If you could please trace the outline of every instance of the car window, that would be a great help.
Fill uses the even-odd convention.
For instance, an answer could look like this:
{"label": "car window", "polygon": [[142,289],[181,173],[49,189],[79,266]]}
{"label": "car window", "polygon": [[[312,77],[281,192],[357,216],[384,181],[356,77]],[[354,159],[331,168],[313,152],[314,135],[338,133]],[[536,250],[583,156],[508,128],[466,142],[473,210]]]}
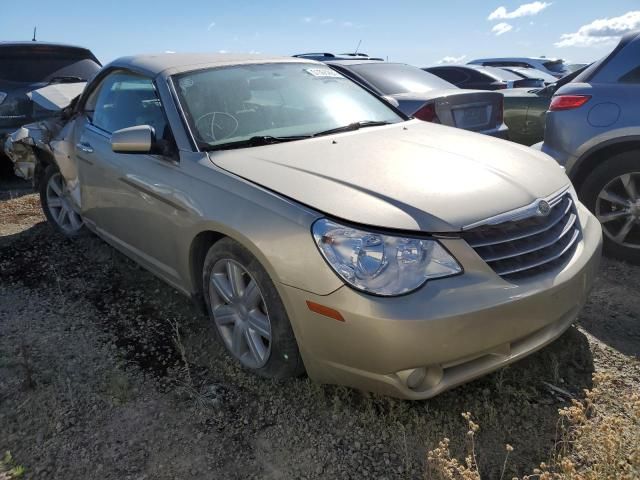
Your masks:
{"label": "car window", "polygon": [[491,77],[495,80],[508,81],[518,81],[521,77],[512,72],[495,67],[488,66],[477,70],[486,76]]}
{"label": "car window", "polygon": [[256,136],[276,136],[280,137],[307,136],[360,121],[396,123],[405,120],[385,103],[355,83],[325,65],[308,63],[267,63],[213,68],[176,75],[172,79],[188,124],[200,148],[206,149],[222,143],[248,140]]}
{"label": "car window", "polygon": [[637,78],[637,73],[633,73],[640,65],[640,39],[628,43],[623,49],[616,53],[595,77],[595,81],[599,82],[610,83],[620,82],[627,83],[638,83],[632,79]]}
{"label": "car window", "polygon": [[563,60],[556,60],[552,61],[547,61],[543,63],[543,66],[550,71],[554,73],[561,74],[571,73],[570,72]]}
{"label": "car window", "polygon": [[385,95],[389,95],[416,92],[425,92],[437,89],[449,89],[454,88],[454,85],[434,75],[414,66],[404,64],[386,63],[372,63],[368,64],[363,64],[349,65],[347,68],[353,71],[374,87]]}
{"label": "car window", "polygon": [[635,84],[640,84],[640,66],[638,66],[625,74],[621,77],[620,77],[619,81],[622,83]]}
{"label": "car window", "polygon": [[537,69],[529,68],[523,68],[515,67],[513,68],[505,68],[505,70],[512,72],[525,78],[532,79],[541,79],[545,82],[550,83],[555,83],[558,79],[549,74]]}
{"label": "car window", "polygon": [[167,134],[167,124],[160,100],[151,79],[124,72],[114,72],[106,77],[85,105],[85,110],[93,125],[109,133],[124,128],[140,125],[149,125],[153,127],[158,138],[164,138]]}
{"label": "car window", "polygon": [[517,67],[528,67],[532,66],[525,62],[511,61],[488,61],[490,62],[485,62],[482,64],[486,66],[499,67],[506,67],[510,66]]}
{"label": "car window", "polygon": [[454,85],[459,85],[469,80],[470,78],[469,74],[463,69],[454,68],[448,67],[443,68],[436,68],[431,71],[442,79]]}
{"label": "car window", "polygon": [[29,49],[11,49],[7,48],[0,49],[0,80],[15,82],[34,83],[76,79],[78,81],[88,81],[99,71],[100,67],[89,55],[81,50],[76,51]]}

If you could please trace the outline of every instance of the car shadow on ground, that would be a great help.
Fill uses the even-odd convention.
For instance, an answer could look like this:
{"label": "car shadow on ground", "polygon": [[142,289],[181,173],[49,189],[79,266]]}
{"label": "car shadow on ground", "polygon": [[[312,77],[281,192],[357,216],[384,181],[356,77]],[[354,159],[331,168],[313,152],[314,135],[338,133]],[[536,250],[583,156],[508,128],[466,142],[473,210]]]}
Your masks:
{"label": "car shadow on ground", "polygon": [[640,360],[640,266],[609,259],[603,259],[599,276],[589,302],[580,316],[579,325],[603,343],[623,354]]}
{"label": "car shadow on ground", "polygon": [[[425,468],[425,450],[435,448],[440,439],[449,437],[453,453],[464,456],[467,445],[467,425],[460,413],[469,411],[482,428],[476,438],[476,452],[486,478],[499,478],[507,442],[514,446],[507,475],[530,473],[541,461],[546,461],[557,439],[558,410],[590,387],[594,366],[587,338],[573,326],[554,343],[514,365],[423,402],[402,401],[337,386],[320,386],[305,378],[279,382],[266,381],[248,373],[229,360],[221,346],[210,336],[208,320],[184,297],[91,234],[71,241],[62,237],[43,221],[19,233],[0,237],[0,285],[21,284],[25,292],[49,290],[68,306],[87,301],[95,324],[115,338],[116,352],[127,370],[153,380],[153,388],[165,394],[176,394],[179,402],[168,404],[167,409],[182,408],[180,403],[204,405],[204,416],[211,415],[212,434],[225,436],[217,418],[238,425],[243,434],[217,440],[228,442],[231,448],[253,452],[255,468],[264,469],[263,458],[291,473],[301,461],[310,462],[305,453],[314,448],[317,453],[314,462],[321,462],[321,477],[338,477],[342,470],[366,475],[368,459],[383,458],[392,478],[421,478]],[[605,314],[593,305],[587,311],[593,318]],[[269,443],[278,438],[277,448]]]}

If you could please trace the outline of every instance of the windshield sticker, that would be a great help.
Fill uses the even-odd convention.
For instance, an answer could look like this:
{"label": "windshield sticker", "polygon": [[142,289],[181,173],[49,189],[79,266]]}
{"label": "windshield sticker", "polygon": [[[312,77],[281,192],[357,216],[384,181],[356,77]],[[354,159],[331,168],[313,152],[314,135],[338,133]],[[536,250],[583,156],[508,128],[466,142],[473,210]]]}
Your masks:
{"label": "windshield sticker", "polygon": [[333,70],[325,68],[309,68],[304,70],[314,77],[333,78],[345,78],[341,74]]}

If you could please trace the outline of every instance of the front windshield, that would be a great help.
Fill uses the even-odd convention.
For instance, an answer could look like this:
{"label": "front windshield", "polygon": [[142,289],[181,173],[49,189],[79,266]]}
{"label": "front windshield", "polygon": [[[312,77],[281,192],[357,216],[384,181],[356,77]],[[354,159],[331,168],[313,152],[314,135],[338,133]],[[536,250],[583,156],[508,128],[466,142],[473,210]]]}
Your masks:
{"label": "front windshield", "polygon": [[358,122],[395,123],[405,120],[382,101],[325,65],[306,63],[268,63],[215,68],[184,73],[173,77],[175,87],[187,120],[200,148],[204,149],[231,142],[240,142],[258,136],[285,137],[309,136]]}

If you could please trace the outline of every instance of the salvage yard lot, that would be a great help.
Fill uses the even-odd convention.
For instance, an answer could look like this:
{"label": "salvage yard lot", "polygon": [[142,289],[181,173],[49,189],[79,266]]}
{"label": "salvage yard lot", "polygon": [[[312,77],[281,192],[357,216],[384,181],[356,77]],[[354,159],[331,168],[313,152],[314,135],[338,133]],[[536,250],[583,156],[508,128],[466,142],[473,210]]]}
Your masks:
{"label": "salvage yard lot", "polygon": [[26,478],[98,479],[251,478],[424,478],[426,451],[435,448],[442,437],[449,437],[454,455],[463,456],[467,425],[460,413],[470,411],[481,426],[476,439],[476,452],[484,478],[500,478],[506,442],[514,446],[504,479],[529,473],[547,459],[557,438],[558,409],[570,403],[569,395],[582,399],[595,371],[616,377],[621,394],[640,387],[640,268],[605,259],[595,289],[577,324],[549,347],[508,368],[427,401],[409,402],[366,394],[346,388],[316,385],[305,378],[279,383],[262,380],[238,368],[208,334],[206,320],[188,300],[91,234],[71,242],[58,234],[44,220],[37,197],[22,183],[13,182],[0,185],[0,452],[11,451],[14,463],[26,467]]}

